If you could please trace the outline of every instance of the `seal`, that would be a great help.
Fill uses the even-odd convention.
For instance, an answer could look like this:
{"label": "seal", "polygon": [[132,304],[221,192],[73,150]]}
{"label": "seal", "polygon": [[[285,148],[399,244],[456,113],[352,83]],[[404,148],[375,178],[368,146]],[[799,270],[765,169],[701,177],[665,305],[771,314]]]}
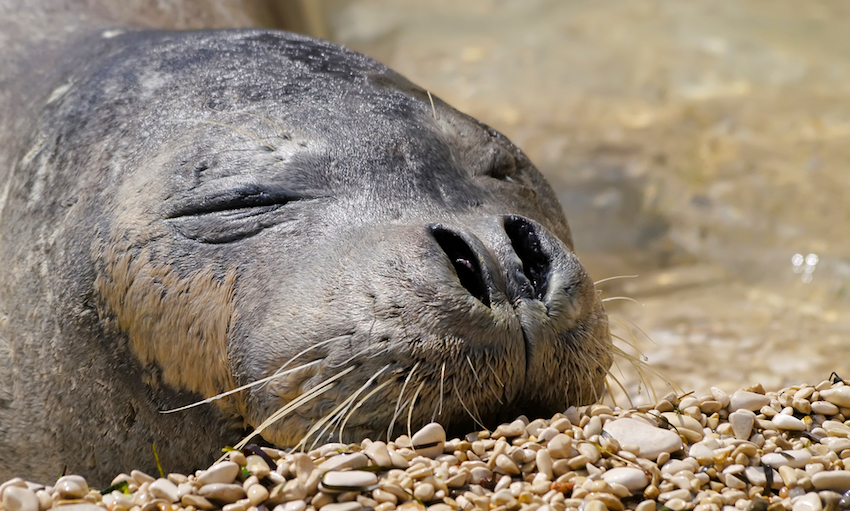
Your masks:
{"label": "seal", "polygon": [[[501,134],[457,111],[379,63],[333,44],[286,32],[264,30],[87,32],[65,43],[56,62],[34,86],[33,100],[17,110],[13,134],[5,123],[2,161],[11,163],[0,180],[0,480],[17,475],[49,481],[65,469],[101,482],[130,467],[155,472],[154,445],[166,470],[187,471],[203,466],[255,427],[274,446],[293,446],[303,442],[379,438],[436,420],[450,428],[487,427],[518,414],[541,417],[598,399],[611,361],[611,343],[604,307],[575,253],[569,227],[554,192],[525,155]],[[258,383],[208,404],[169,414],[161,413],[253,383]]]}

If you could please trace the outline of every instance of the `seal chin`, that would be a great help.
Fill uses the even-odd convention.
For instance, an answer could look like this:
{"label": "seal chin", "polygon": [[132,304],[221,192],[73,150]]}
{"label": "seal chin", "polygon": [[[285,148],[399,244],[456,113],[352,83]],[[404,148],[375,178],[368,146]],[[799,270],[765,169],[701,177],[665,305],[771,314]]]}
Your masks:
{"label": "seal chin", "polygon": [[[402,274],[396,267],[391,281],[377,279],[370,293],[374,316],[351,333],[321,342],[328,344],[300,360],[301,368],[269,384],[260,400],[267,416],[295,403],[303,402],[262,433],[266,439],[280,446],[315,440],[354,441],[364,437],[381,438],[438,420],[451,432],[473,427],[490,428],[521,413],[533,418],[549,416],[570,406],[586,404],[599,398],[610,361],[611,342],[605,313],[592,282],[572,251],[542,225],[518,214],[480,218],[456,218],[405,231],[418,231],[417,250]],[[370,247],[383,255],[401,250],[376,243]],[[385,273],[379,270],[367,273],[366,280]],[[399,238],[382,233],[375,238]],[[413,278],[428,273],[430,279]]]}

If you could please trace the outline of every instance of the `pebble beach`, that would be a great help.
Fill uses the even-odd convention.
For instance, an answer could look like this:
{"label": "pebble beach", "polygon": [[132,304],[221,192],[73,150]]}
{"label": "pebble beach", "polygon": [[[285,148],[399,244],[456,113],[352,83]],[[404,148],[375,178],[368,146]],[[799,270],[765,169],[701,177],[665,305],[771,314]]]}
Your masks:
{"label": "pebble beach", "polygon": [[58,508],[68,511],[188,511],[220,509],[227,511],[354,511],[362,509],[413,511],[479,510],[484,511],[619,511],[686,510],[707,511],[833,511],[850,509],[850,386],[835,376],[818,384],[792,386],[772,393],[757,385],[728,393],[713,387],[707,395],[668,395],[654,403],[631,408],[598,405],[569,409],[550,418],[530,420],[523,416],[492,431],[471,432],[463,438],[447,438],[444,428],[435,422],[389,442],[366,440],[358,444],[327,444],[306,452],[252,446],[227,452],[221,461],[193,474],[147,474],[137,470],[117,475],[108,489],[92,489],[82,475],[63,475],[51,487],[17,478],[0,484],[0,500],[4,511],[42,511]]}

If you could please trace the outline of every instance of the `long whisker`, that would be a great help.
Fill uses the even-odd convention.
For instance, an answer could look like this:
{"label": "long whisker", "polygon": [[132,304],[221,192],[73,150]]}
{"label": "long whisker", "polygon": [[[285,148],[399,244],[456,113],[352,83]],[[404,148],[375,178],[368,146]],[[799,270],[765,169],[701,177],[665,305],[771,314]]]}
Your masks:
{"label": "long whisker", "polygon": [[348,413],[344,421],[342,422],[339,435],[340,441],[342,441],[345,427],[350,419],[354,416],[354,414],[368,399],[388,385],[397,381],[392,377],[365,395]]}
{"label": "long whisker", "polygon": [[336,381],[354,370],[354,365],[325,380],[309,391],[283,406],[270,416],[251,433],[247,436],[234,447],[241,449],[252,439],[261,433],[272,424],[276,422],[303,404],[313,399],[331,389]]}
{"label": "long whisker", "polygon": [[413,436],[411,428],[413,409],[420,393],[423,387],[425,382],[421,382],[410,403],[408,411],[407,424],[408,436],[411,440]]}
{"label": "long whisker", "polygon": [[488,367],[493,374],[498,384],[504,389],[505,385],[504,384],[499,377],[496,371],[494,370],[489,361],[485,360],[485,362]]}
{"label": "long whisker", "polygon": [[178,408],[160,411],[161,414],[167,414],[181,411],[202,405],[207,404],[255,386],[260,385],[274,379],[320,363],[323,360],[319,359],[289,370],[282,372],[278,372],[272,375],[242,386],[206,399]]}
{"label": "long whisker", "polygon": [[456,383],[453,381],[453,385],[455,394],[459,402],[464,410],[482,430],[487,429],[480,419],[469,410],[465,404],[457,389]]}
{"label": "long whisker", "polygon": [[436,414],[442,416],[443,400],[444,389],[445,373],[445,363],[444,361],[441,367],[440,389],[440,393],[438,405],[438,408],[435,408],[431,418],[431,422],[434,422]]}
{"label": "long whisker", "polygon": [[625,279],[636,278],[640,275],[625,275],[615,276],[604,278],[594,282],[594,286],[596,286],[602,283],[614,280],[621,279]]}
{"label": "long whisker", "polygon": [[641,303],[634,299],[629,297],[619,296],[613,296],[615,297],[610,297],[599,300],[604,303],[608,302],[617,301],[627,301],[632,302],[639,305],[644,305]]}
{"label": "long whisker", "polygon": [[294,447],[296,449],[306,444],[306,441],[327,422],[327,424],[320,434],[317,436],[316,441],[320,439],[331,425],[344,417],[352,402],[386,370],[390,367],[389,364],[383,367],[371,377],[356,391],[350,396],[344,400],[332,411],[319,421],[307,432],[299,443]]}
{"label": "long whisker", "polygon": [[332,342],[339,341],[348,338],[352,337],[352,333],[334,337],[314,344],[304,349],[292,357],[279,368],[277,372],[281,371],[285,368],[292,362],[308,352],[322,346]]}
{"label": "long whisker", "polygon": [[394,412],[388,428],[387,437],[388,442],[392,440],[392,434],[395,422],[398,418],[401,410],[401,401],[407,386],[420,364],[418,360],[416,363],[408,374],[401,388]]}

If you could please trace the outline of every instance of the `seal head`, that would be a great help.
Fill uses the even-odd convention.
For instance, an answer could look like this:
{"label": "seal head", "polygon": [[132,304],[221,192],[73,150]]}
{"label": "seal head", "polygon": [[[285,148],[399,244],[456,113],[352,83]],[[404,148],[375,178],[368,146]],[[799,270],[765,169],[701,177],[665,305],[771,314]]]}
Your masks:
{"label": "seal head", "polygon": [[[132,466],[153,467],[150,445],[155,444],[169,470],[190,470],[210,461],[217,451],[288,405],[289,412],[261,433],[266,440],[283,447],[313,440],[378,438],[435,420],[453,428],[489,427],[518,414],[545,416],[599,398],[610,362],[611,343],[605,313],[590,278],[576,257],[568,225],[554,193],[526,156],[502,135],[455,110],[377,62],[329,43],[287,33],[254,30],[214,32],[136,32],[81,42],[34,121],[25,151],[18,157],[2,216],[3,293],[0,304],[9,318],[4,335],[13,361],[1,368],[13,382],[13,398],[0,404],[2,466],[37,444],[57,453],[48,463],[23,468],[50,478],[63,466],[101,479]],[[207,406],[165,415],[159,413],[277,374],[275,378]]]}

